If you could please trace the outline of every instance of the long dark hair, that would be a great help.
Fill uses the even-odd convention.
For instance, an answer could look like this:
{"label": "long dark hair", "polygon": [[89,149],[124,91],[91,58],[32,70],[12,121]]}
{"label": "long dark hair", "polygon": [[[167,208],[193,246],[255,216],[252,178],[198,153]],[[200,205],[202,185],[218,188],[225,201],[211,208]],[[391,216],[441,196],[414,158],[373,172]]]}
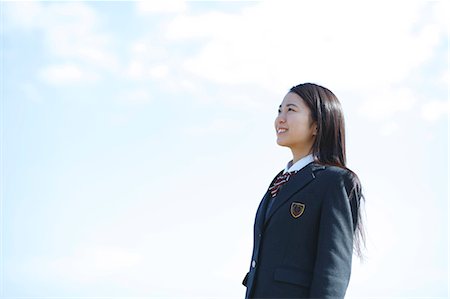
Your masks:
{"label": "long dark hair", "polygon": [[311,111],[311,123],[317,123],[317,129],[316,138],[312,147],[312,153],[316,162],[321,164],[337,166],[348,170],[351,180],[350,201],[352,201],[356,209],[355,213],[356,219],[354,233],[354,249],[359,257],[363,259],[363,247],[365,247],[365,233],[362,216],[363,210],[360,204],[364,202],[360,180],[357,175],[346,166],[345,129],[345,125],[343,113],[341,105],[337,97],[327,88],[311,83],[304,83],[291,88],[290,91],[300,96]]}

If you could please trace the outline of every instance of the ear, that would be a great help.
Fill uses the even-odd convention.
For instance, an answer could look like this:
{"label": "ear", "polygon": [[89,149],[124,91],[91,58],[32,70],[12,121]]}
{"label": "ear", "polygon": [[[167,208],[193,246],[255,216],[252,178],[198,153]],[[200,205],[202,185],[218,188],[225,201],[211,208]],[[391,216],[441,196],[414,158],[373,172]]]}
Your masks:
{"label": "ear", "polygon": [[315,121],[313,124],[313,136],[316,136],[317,134],[317,124]]}

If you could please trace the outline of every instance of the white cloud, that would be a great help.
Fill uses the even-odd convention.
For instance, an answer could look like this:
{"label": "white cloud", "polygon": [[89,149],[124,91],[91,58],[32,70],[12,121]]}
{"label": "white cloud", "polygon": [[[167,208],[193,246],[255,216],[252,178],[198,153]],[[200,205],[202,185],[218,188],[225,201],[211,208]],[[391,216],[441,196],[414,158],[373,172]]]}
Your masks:
{"label": "white cloud", "polygon": [[167,1],[138,1],[136,4],[136,8],[139,14],[160,13],[175,13],[184,11],[187,8],[186,1],[178,0],[169,0]]}
{"label": "white cloud", "polygon": [[86,62],[91,65],[112,71],[116,70],[118,61],[114,53],[110,50],[111,36],[104,33],[99,33],[98,30],[100,19],[94,10],[87,5],[81,2],[72,2],[68,3],[59,3],[47,5],[45,11],[42,15],[42,29],[44,30],[48,48],[56,55],[60,57],[78,59]]}
{"label": "white cloud", "polygon": [[177,85],[183,89],[181,90],[187,91],[191,93],[199,93],[200,89],[200,87],[195,83],[187,79],[182,79],[179,83],[179,85]]}
{"label": "white cloud", "polygon": [[238,26],[240,25],[241,17],[237,15],[228,14],[220,12],[208,12],[208,13],[197,15],[190,15],[184,14],[176,17],[168,25],[166,29],[166,37],[170,40],[179,40],[192,39],[204,37],[212,37],[216,34],[221,35],[227,31],[232,32],[239,30]]}
{"label": "white cloud", "polygon": [[134,60],[130,62],[127,68],[124,73],[125,73],[128,78],[133,79],[140,79],[144,77],[145,72],[143,64],[138,60]]}
{"label": "white cloud", "polygon": [[153,66],[149,71],[150,76],[157,79],[161,79],[167,77],[169,74],[169,67],[166,65],[155,65],[157,66]]}
{"label": "white cloud", "polygon": [[[285,87],[287,82],[315,81],[330,86],[352,89],[365,88],[390,84],[402,81],[417,67],[431,57],[433,49],[439,41],[439,35],[435,32],[438,25],[419,26],[419,30],[415,31],[421,10],[426,3],[412,2],[405,5],[397,3],[359,2],[327,3],[327,9],[323,9],[323,3],[307,2],[302,1],[277,3],[265,0],[243,10],[238,14],[230,14],[211,12],[200,15],[185,15],[177,17],[167,26],[166,38],[173,41],[200,38],[206,41],[197,54],[186,59],[184,66],[186,71],[221,84],[256,84],[270,90],[278,90]],[[316,16],[320,10],[320,19]]]}
{"label": "white cloud", "polygon": [[433,2],[433,20],[435,20],[436,24],[438,24],[442,34],[448,37],[449,30],[450,24],[449,14],[450,8],[450,3],[447,1],[437,1]]}
{"label": "white cloud", "polygon": [[151,100],[151,96],[148,90],[143,88],[136,88],[138,89],[133,89],[122,92],[116,97],[119,102],[131,104],[142,104],[149,103]]}
{"label": "white cloud", "polygon": [[[395,89],[393,88],[390,89],[386,88],[370,96],[364,101],[360,107],[360,111],[363,115],[368,117],[373,120],[383,120],[390,117],[399,112],[407,111],[412,109],[417,101],[416,97],[410,89],[404,88]],[[391,131],[390,129],[387,131]]]}
{"label": "white cloud", "polygon": [[36,26],[37,19],[42,12],[42,6],[39,2],[27,1],[23,1],[19,2],[6,2],[2,3],[5,10],[4,14],[6,22],[12,25],[17,27],[26,29],[30,29]]}
{"label": "white cloud", "polygon": [[43,33],[46,50],[56,58],[61,58],[78,62],[83,62],[97,68],[114,72],[118,71],[118,61],[116,56],[112,50],[112,36],[100,31],[101,19],[94,9],[85,3],[81,2],[71,2],[49,3],[33,2],[24,2],[8,4],[8,22],[14,26],[28,30],[38,30]]}
{"label": "white cloud", "polygon": [[[449,86],[450,78],[450,73],[448,69],[445,71],[444,71],[440,77],[441,80],[440,81],[442,84],[443,85],[448,87]],[[448,66],[448,63],[447,64]]]}
{"label": "white cloud", "polygon": [[394,134],[399,131],[399,127],[398,123],[394,121],[390,121],[390,122],[383,124],[382,125],[380,130],[380,134],[383,136],[389,136]]}
{"label": "white cloud", "polygon": [[194,137],[201,136],[211,134],[223,133],[224,131],[228,132],[240,129],[242,129],[242,125],[235,120],[231,119],[214,119],[211,123],[202,125],[198,125],[187,127],[183,129],[184,133],[190,136],[196,136]]}
{"label": "white cloud", "polygon": [[53,85],[82,83],[96,81],[100,78],[98,75],[94,73],[86,71],[77,65],[69,63],[64,64],[56,65],[51,65],[44,68],[39,72],[39,77],[46,82]]}
{"label": "white cloud", "polygon": [[135,80],[156,79],[162,79],[167,77],[170,73],[170,62],[169,55],[166,48],[159,44],[155,45],[155,44],[151,37],[147,37],[133,41],[128,49],[129,52],[127,56],[132,58],[125,64],[127,65],[123,73],[127,79]]}
{"label": "white cloud", "polygon": [[170,73],[170,69],[168,65],[161,64],[153,65],[146,61],[138,59],[133,59],[128,65],[127,69],[124,72],[129,79],[139,80],[148,79],[163,79],[168,77]]}
{"label": "white cloud", "polygon": [[421,109],[421,117],[427,121],[433,122],[438,120],[442,117],[448,117],[450,113],[450,104],[448,101],[440,100],[434,100],[423,104],[422,108]]}
{"label": "white cloud", "polygon": [[167,57],[167,47],[160,43],[155,43],[152,38],[152,36],[145,36],[130,43],[129,49],[130,53],[133,57],[136,56],[140,58],[145,58],[149,56],[156,58]]}

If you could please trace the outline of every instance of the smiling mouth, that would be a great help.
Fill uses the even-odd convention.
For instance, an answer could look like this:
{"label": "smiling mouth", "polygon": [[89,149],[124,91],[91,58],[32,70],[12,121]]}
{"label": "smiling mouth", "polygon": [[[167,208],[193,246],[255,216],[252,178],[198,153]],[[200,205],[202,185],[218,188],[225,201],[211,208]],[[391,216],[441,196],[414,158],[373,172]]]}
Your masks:
{"label": "smiling mouth", "polygon": [[287,129],[286,129],[281,128],[277,130],[278,135],[279,134],[283,133],[287,131]]}

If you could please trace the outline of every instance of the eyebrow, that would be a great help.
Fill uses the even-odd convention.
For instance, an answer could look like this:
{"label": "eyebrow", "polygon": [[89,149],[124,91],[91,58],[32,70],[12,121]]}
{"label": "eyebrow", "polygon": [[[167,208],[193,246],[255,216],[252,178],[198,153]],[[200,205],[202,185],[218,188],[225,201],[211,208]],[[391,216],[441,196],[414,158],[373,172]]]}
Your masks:
{"label": "eyebrow", "polygon": [[[296,104],[290,103],[291,104],[287,104],[286,107],[292,106],[297,107],[298,107]],[[283,105],[279,105],[279,108],[283,107],[281,106]]]}

